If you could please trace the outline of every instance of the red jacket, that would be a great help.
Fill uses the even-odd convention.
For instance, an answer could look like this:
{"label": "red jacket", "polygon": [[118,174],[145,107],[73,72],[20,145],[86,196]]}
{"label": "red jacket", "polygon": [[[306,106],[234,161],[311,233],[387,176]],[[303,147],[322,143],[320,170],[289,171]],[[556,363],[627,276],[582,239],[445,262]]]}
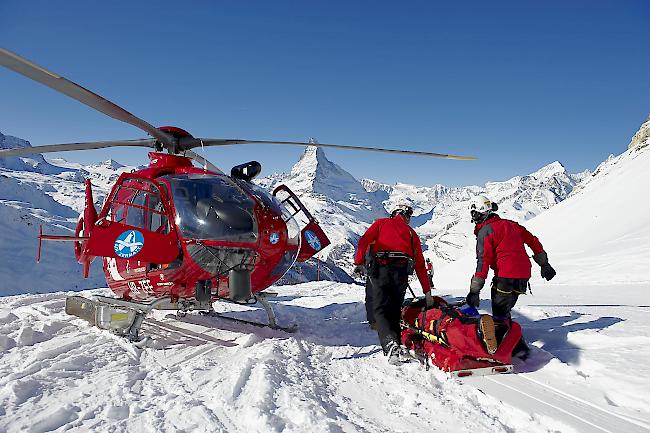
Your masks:
{"label": "red jacket", "polygon": [[414,230],[409,226],[400,214],[392,218],[384,218],[376,220],[359,240],[355,258],[355,265],[363,265],[366,252],[369,246],[374,243],[373,248],[373,252],[402,252],[415,260],[415,270],[421,285],[424,293],[430,292],[430,287],[421,246],[420,238]]}
{"label": "red jacket", "polygon": [[524,244],[528,245],[535,254],[542,252],[543,247],[539,240],[525,228],[517,223],[506,219],[501,219],[498,215],[494,215],[486,221],[476,225],[474,232],[477,238],[477,267],[475,277],[486,279],[490,266],[494,271],[496,276],[506,278],[516,278],[527,279],[531,277],[531,263],[525,249]]}

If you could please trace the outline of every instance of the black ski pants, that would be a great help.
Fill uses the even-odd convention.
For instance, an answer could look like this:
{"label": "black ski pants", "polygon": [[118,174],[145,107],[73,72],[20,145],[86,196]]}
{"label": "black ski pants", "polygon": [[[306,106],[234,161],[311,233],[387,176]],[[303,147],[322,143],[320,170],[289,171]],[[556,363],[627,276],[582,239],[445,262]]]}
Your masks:
{"label": "black ski pants", "polygon": [[371,324],[375,322],[374,311],[374,307],[372,289],[372,285],[371,280],[369,276],[366,277],[365,292],[365,305],[367,321]]}
{"label": "black ski pants", "polygon": [[511,311],[518,299],[519,295],[525,294],[528,286],[528,279],[516,279],[510,278],[494,277],[492,283],[491,289],[492,311],[493,318],[503,320],[511,318]]}
{"label": "black ski pants", "polygon": [[408,273],[407,264],[403,261],[399,261],[395,263],[374,263],[371,274],[371,295],[374,307],[374,317],[378,330],[379,341],[386,355],[387,353],[387,347],[391,341],[400,344],[400,337],[401,331],[400,326],[401,310],[408,284]]}

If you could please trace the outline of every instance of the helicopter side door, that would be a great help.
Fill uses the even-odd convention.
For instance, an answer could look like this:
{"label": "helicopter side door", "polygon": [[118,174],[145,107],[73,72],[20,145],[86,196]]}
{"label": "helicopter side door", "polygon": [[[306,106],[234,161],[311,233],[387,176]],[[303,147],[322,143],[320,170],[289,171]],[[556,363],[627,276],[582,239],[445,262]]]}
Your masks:
{"label": "helicopter side door", "polygon": [[273,195],[277,197],[291,212],[293,217],[297,217],[301,224],[301,243],[297,261],[301,262],[305,262],[330,244],[330,241],[316,220],[293,192],[286,185],[282,184],[273,190]]}
{"label": "helicopter side door", "polygon": [[180,254],[179,240],[171,221],[167,195],[159,183],[154,180],[132,173],[122,175],[114,187],[96,223],[91,229],[85,251],[89,255],[147,263],[165,264],[173,262]]}

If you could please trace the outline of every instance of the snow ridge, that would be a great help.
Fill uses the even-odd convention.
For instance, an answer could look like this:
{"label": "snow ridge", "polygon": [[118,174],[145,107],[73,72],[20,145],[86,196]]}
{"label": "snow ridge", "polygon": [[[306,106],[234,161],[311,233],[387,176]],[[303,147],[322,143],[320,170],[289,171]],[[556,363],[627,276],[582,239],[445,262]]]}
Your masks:
{"label": "snow ridge", "polygon": [[386,185],[367,179],[362,180],[363,185],[380,199],[388,211],[398,203],[406,202],[414,206],[415,214],[413,225],[422,238],[427,250],[424,255],[431,258],[435,266],[440,266],[453,261],[474,247],[473,226],[469,220],[468,207],[469,201],[475,194],[483,194],[499,204],[499,214],[503,217],[522,222],[534,217],[567,198],[578,184],[591,173],[587,171],[577,174],[570,174],[559,161],[555,161],[526,176],[516,176],[505,181],[487,183],[483,186],[473,186],[449,188],[442,185],[435,185],[431,187],[421,187],[405,184]]}
{"label": "snow ridge", "polygon": [[[0,273],[3,277],[0,281],[0,295],[30,292],[47,292],[68,289],[78,290],[106,285],[101,267],[96,264],[91,267],[90,279],[84,280],[81,271],[81,265],[76,263],[70,243],[49,242],[43,243],[41,264],[36,263],[37,238],[39,226],[43,226],[43,233],[73,234],[79,214],[83,210],[85,193],[84,178],[90,178],[93,183],[96,208],[100,206],[113,183],[121,171],[128,171],[132,167],[125,167],[113,161],[87,166],[58,159],[48,162],[40,154],[27,157],[0,158],[0,219],[3,223],[0,229]],[[0,133],[0,148],[30,147],[29,142]]]}
{"label": "snow ridge", "polygon": [[[293,167],[289,174],[274,175],[258,180],[260,185],[271,190],[279,184],[283,183],[293,190],[321,225],[330,239],[332,244],[317,255],[326,268],[330,270],[329,275],[335,276],[338,281],[351,281],[349,275],[352,271],[354,250],[359,237],[375,219],[388,216],[380,200],[364,189],[361,183],[345,170],[327,159],[321,147],[309,146],[305,150],[301,158]],[[315,276],[316,258],[304,264],[297,266],[297,273],[291,273],[284,279],[288,282],[305,281],[306,276]]]}
{"label": "snow ridge", "polygon": [[[275,174],[259,180],[259,184],[271,190],[280,183],[285,183],[296,193],[319,221],[333,243],[310,262],[296,266],[282,281],[289,282],[310,281],[319,273],[321,278],[349,282],[352,269],[354,252],[358,239],[375,219],[385,217],[397,203],[409,203],[415,210],[413,225],[421,236],[428,255],[437,266],[452,261],[473,245],[472,228],[467,215],[467,201],[476,194],[483,192],[499,204],[502,216],[519,221],[530,219],[565,199],[588,173],[570,175],[559,161],[555,161],[526,176],[517,176],[503,182],[489,182],[484,186],[472,186],[451,188],[438,184],[431,186],[418,186],[401,183],[387,185],[368,179],[359,180],[326,157],[324,150],[316,146],[308,146],[300,159],[288,173]],[[120,173],[132,169],[112,160],[86,166],[56,158],[49,162],[36,154],[33,158],[5,158],[0,173],[16,182],[6,184],[0,196],[5,207],[11,196],[10,188],[22,191],[18,199],[25,203],[32,201],[31,207],[23,206],[23,212],[27,209],[43,209],[50,219],[69,228],[74,226],[77,214],[82,211],[84,194],[83,179],[90,178],[95,188],[96,206],[100,205]],[[5,148],[30,146],[27,141],[0,134],[0,143]],[[23,248],[18,257],[22,260],[32,260],[32,248]],[[70,258],[61,268],[78,268],[77,264]],[[49,197],[53,202],[35,203],[36,197]],[[14,242],[25,244],[33,241],[31,236]],[[82,282],[75,280],[74,287],[85,287]],[[4,247],[9,250],[15,247],[4,242]],[[61,218],[68,219],[67,224],[61,223]]]}

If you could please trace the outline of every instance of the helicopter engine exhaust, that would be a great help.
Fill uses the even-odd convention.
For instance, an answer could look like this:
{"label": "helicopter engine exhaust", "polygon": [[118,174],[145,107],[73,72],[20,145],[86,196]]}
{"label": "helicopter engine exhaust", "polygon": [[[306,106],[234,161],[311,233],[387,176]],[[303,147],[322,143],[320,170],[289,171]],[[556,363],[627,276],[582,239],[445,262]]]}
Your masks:
{"label": "helicopter engine exhaust", "polygon": [[252,297],[251,284],[251,270],[244,267],[237,267],[239,268],[234,268],[229,271],[229,299],[235,302],[244,302],[248,300]]}

